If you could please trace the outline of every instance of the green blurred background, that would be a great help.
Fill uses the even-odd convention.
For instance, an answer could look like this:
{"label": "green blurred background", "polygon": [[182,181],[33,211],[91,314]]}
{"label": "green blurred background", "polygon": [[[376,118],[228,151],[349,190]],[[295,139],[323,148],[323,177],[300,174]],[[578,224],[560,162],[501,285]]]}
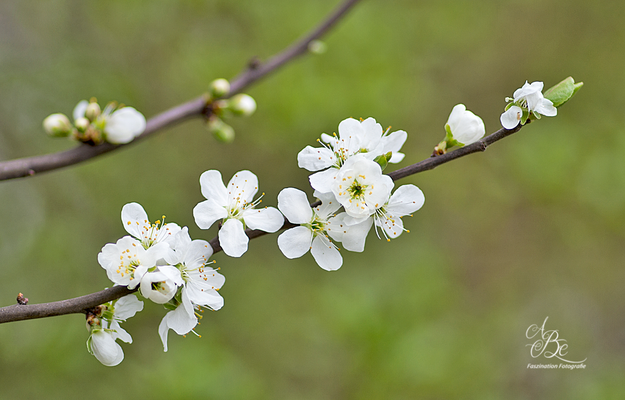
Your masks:
{"label": "green blurred background", "polygon": [[[327,53],[301,58],[246,91],[256,99],[259,109],[251,118],[232,121],[237,137],[232,145],[216,143],[199,118],[178,124],[141,143],[71,168],[0,184],[0,305],[13,304],[19,291],[36,304],[95,292],[110,284],[95,258],[103,245],[125,235],[119,218],[122,205],[135,200],[143,205],[152,220],[167,214],[167,219],[188,226],[193,238],[212,239],[216,230],[202,231],[195,226],[191,210],[202,199],[197,178],[204,170],[219,169],[227,180],[238,170],[249,169],[258,174],[266,205],[275,205],[278,192],[289,185],[308,190],[308,172],[297,168],[296,153],[347,117],[374,117],[383,125],[408,131],[403,167],[426,158],[444,135],[443,127],[454,104],[461,103],[484,119],[488,133],[498,129],[505,98],[526,81],[542,80],[547,88],[570,75],[586,85],[554,118],[545,118],[485,151],[398,182],[416,184],[425,192],[426,206],[405,221],[411,232],[389,243],[370,234],[365,253],[343,252],[344,266],[333,274],[320,269],[309,254],[295,261],[282,257],[273,234],[253,241],[242,259],[214,256],[227,280],[222,290],[224,309],[207,315],[197,330],[203,337],[170,335],[168,353],[163,353],[157,327],[166,310],[152,303],[125,324],[135,343],[122,345],[127,358],[116,368],[103,367],[85,348],[84,315],[72,315],[0,325],[0,399],[134,398],[297,399],[537,399],[619,399],[625,397],[625,308],[623,301],[625,244],[625,134],[622,95],[625,91],[625,5],[616,1],[396,1],[362,1],[326,39]],[[254,55],[266,60],[312,28],[338,4],[337,0],[193,1],[4,1],[0,3],[0,159],[4,160],[70,149],[74,143],[46,138],[40,122],[53,111],[70,114],[77,101],[94,96],[102,103],[115,100],[137,107],[148,117],[201,94],[213,78],[233,78]],[[548,318],[547,326],[568,341],[570,360],[587,359],[585,370],[530,370],[527,363],[550,363],[550,359],[531,359],[525,329]]]}

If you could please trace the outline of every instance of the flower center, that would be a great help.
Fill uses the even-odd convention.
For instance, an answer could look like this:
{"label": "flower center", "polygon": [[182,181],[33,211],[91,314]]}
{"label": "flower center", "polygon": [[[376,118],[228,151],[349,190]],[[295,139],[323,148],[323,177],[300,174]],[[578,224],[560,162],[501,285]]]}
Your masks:
{"label": "flower center", "polygon": [[158,220],[151,224],[146,220],[143,226],[143,232],[141,240],[143,247],[146,249],[161,241],[165,240],[167,236],[171,234],[169,227],[166,226],[165,222],[165,217],[163,214],[162,221]]}
{"label": "flower center", "polygon": [[324,219],[320,217],[313,211],[314,216],[313,217],[312,221],[308,224],[302,224],[308,227],[313,233],[313,235],[324,232],[325,230],[325,226],[327,225],[327,221]]}
{"label": "flower center", "polygon": [[349,193],[351,198],[354,199],[361,199],[364,195],[368,185],[364,185],[361,183],[356,179],[355,178],[353,182],[347,190]]}

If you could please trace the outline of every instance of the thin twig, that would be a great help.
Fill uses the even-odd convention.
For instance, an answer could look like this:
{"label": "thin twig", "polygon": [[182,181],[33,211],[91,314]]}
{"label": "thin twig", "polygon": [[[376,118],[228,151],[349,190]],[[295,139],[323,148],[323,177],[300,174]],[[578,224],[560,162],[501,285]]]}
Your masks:
{"label": "thin twig", "polygon": [[[192,117],[202,116],[211,110],[206,110],[206,100],[203,95],[163,112],[149,119],[145,131],[131,142],[127,144],[117,145],[107,143],[97,146],[82,144],[72,149],[61,152],[0,162],[0,181],[5,180],[27,177],[43,172],[50,171],[77,164],[103,154],[135,143],[149,136],[165,127]],[[231,83],[231,92],[229,96],[242,91],[251,85],[294,59],[298,56],[306,53],[310,42],[319,38],[331,29],[359,0],[346,0],[329,16],[317,27],[305,37],[263,63],[257,60],[249,65],[247,69],[237,76]]]}
{"label": "thin twig", "polygon": [[[81,313],[94,306],[108,302],[134,292],[122,286],[115,287],[77,298],[57,302],[32,305],[16,305],[0,308],[0,323],[10,322],[27,319],[47,317],[72,313]],[[408,176],[433,169],[438,166],[473,153],[485,151],[488,146],[502,139],[519,131],[523,127],[520,125],[511,130],[501,129],[477,142],[440,156],[432,157],[388,174],[394,181]],[[267,235],[264,231],[247,229],[245,234],[251,239]],[[210,241],[214,255],[222,250],[217,236]],[[281,229],[287,229],[294,226],[286,220]],[[313,203],[313,207],[319,203]]]}

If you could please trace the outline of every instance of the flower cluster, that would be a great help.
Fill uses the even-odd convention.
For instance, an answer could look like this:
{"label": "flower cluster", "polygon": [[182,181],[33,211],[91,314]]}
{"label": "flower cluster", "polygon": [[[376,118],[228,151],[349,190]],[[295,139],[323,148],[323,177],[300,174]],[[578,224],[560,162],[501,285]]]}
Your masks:
{"label": "flower cluster", "polygon": [[[320,267],[329,271],[340,269],[344,260],[335,242],[339,242],[348,251],[362,252],[371,227],[389,241],[407,231],[401,218],[421,209],[425,200],[423,193],[416,185],[408,184],[394,190],[394,180],[382,172],[389,164],[401,162],[405,156],[400,151],[407,139],[407,132],[385,130],[372,118],[358,120],[349,118],[339,123],[337,135],[321,134],[320,147],[306,146],[297,156],[298,166],[313,173],[308,178],[318,201],[310,205],[306,192],[292,187],[283,189],[277,196],[277,207],[258,207],[264,194],[257,198],[259,179],[249,170],[238,171],[225,185],[219,170],[208,170],[200,175],[200,190],[205,199],[194,207],[193,215],[198,228],[207,229],[218,224],[218,246],[230,257],[241,257],[248,249],[248,229],[272,233],[288,227],[277,239],[279,249],[289,259],[298,258],[309,252]],[[98,256],[98,261],[112,282],[136,291],[144,298],[165,306],[168,310],[157,329],[166,352],[169,329],[182,336],[194,330],[204,309],[220,310],[225,302],[218,292],[226,280],[224,276],[207,266],[214,250],[207,241],[190,239],[187,227],[159,220],[151,224],[143,207],[136,203],[128,203],[122,209],[121,218],[128,235],[104,246]],[[51,115],[43,124],[52,135],[73,130],[75,136],[83,134],[95,143],[101,139],[124,144],[145,128],[145,119],[135,110],[127,107],[116,110],[110,105],[101,113],[97,103],[82,101],[74,111],[75,127],[62,115]],[[132,343],[132,338],[119,324],[143,309],[143,304],[134,294],[91,309],[86,317],[90,336],[87,343],[89,351],[106,366],[118,365],[123,359],[123,351],[116,340]],[[526,122],[530,114],[536,118],[556,115],[556,108],[568,101],[582,85],[569,77],[542,95],[542,82],[527,83],[516,91],[500,121],[509,130]],[[453,109],[445,125],[446,137],[435,149],[433,156],[444,154],[451,146],[464,146],[480,140],[486,132],[482,119],[458,103]],[[216,115],[223,115],[215,110],[227,108],[220,98],[229,92],[229,84],[224,79],[212,82],[209,100]],[[252,99],[241,95],[228,101],[230,112],[251,113],[256,106]]]}
{"label": "flower cluster", "polygon": [[137,136],[144,132],[146,125],[146,119],[142,114],[132,107],[119,106],[114,102],[110,103],[102,110],[94,98],[89,101],[81,100],[74,109],[73,114],[74,123],[72,125],[65,114],[58,113],[48,116],[43,123],[44,129],[50,136],[63,137],[70,136],[75,139],[89,144],[100,144],[104,141],[115,144],[122,144],[130,142]]}
{"label": "flower cluster", "polygon": [[[166,352],[168,329],[173,329],[179,336],[191,332],[198,322],[199,311],[203,309],[218,310],[223,306],[223,299],[218,292],[226,279],[214,269],[207,266],[214,250],[205,240],[191,240],[186,227],[182,228],[173,223],[165,223],[164,219],[151,224],[142,206],[137,203],[129,203],[124,206],[121,214],[124,228],[131,236],[124,236],[115,243],[106,244],[98,255],[98,261],[113,284],[126,286],[130,289],[137,288],[142,296],[158,304],[163,304],[170,310],[163,319],[158,329]],[[122,357],[114,364],[106,363],[96,354],[113,353],[112,347],[117,337],[129,343],[126,339],[131,337],[124,332],[120,333],[118,325],[112,322],[100,330],[112,333],[107,339],[95,339],[93,328],[90,343],[97,341],[98,345],[89,348],[104,365],[116,365],[122,360],[123,352],[115,350],[117,357]],[[117,319],[123,320],[133,315],[128,315]],[[102,351],[104,345],[108,350]]]}
{"label": "flower cluster", "polygon": [[[390,133],[372,118],[360,120],[349,118],[339,124],[337,136],[322,134],[319,149],[308,146],[298,154],[298,165],[314,173],[309,177],[310,183],[321,203],[311,210],[304,193],[298,189],[286,188],[278,195],[278,207],[290,222],[299,226],[288,230],[278,237],[279,248],[287,258],[299,258],[309,250],[320,267],[327,270],[336,270],[342,266],[342,258],[334,241],[341,242],[346,250],[360,252],[364,250],[366,236],[373,225],[389,240],[398,236],[405,230],[401,218],[421,208],[424,202],[423,192],[414,185],[405,185],[392,194],[394,183],[390,176],[382,174],[383,166],[401,161],[405,155],[399,152],[407,138],[407,133],[401,130]],[[337,213],[342,206],[344,212]]]}

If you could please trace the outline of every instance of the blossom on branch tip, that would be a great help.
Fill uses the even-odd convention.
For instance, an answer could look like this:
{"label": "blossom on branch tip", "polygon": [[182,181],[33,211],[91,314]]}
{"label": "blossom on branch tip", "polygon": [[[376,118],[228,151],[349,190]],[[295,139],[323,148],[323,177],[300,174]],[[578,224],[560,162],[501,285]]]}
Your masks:
{"label": "blossom on branch tip", "polygon": [[324,269],[330,271],[339,269],[342,265],[343,260],[338,249],[329,238],[340,241],[344,232],[342,218],[333,215],[340,208],[340,204],[334,197],[332,193],[321,193],[315,192],[314,196],[319,198],[323,202],[319,206],[311,208],[305,193],[299,189],[291,188],[285,188],[278,194],[278,208],[290,222],[299,226],[287,230],[280,235],[277,240],[281,252],[289,259],[298,258],[302,256],[310,250],[313,257],[319,266]]}
{"label": "blossom on branch tip", "polygon": [[545,98],[542,93],[544,82],[536,81],[530,84],[526,81],[524,85],[515,91],[512,98],[506,98],[506,101],[510,102],[507,107],[505,112],[500,116],[500,121],[505,129],[513,129],[519,124],[524,125],[529,117],[532,116],[537,119],[540,119],[541,115],[550,116],[557,116],[557,108],[553,105],[552,101]]}
{"label": "blossom on branch tip", "polygon": [[218,235],[220,244],[226,254],[232,257],[239,257],[247,251],[249,239],[245,233],[245,228],[256,229],[271,233],[275,232],[283,226],[284,219],[281,213],[274,207],[266,207],[262,209],[253,208],[260,203],[260,199],[253,200],[258,190],[258,180],[255,174],[246,170],[237,172],[229,182],[227,188],[223,183],[221,173],[216,170],[204,171],[200,178],[201,191],[206,200],[199,203],[193,208],[193,214],[197,225],[202,229],[209,229],[217,220],[223,220],[223,224],[220,229]]}

